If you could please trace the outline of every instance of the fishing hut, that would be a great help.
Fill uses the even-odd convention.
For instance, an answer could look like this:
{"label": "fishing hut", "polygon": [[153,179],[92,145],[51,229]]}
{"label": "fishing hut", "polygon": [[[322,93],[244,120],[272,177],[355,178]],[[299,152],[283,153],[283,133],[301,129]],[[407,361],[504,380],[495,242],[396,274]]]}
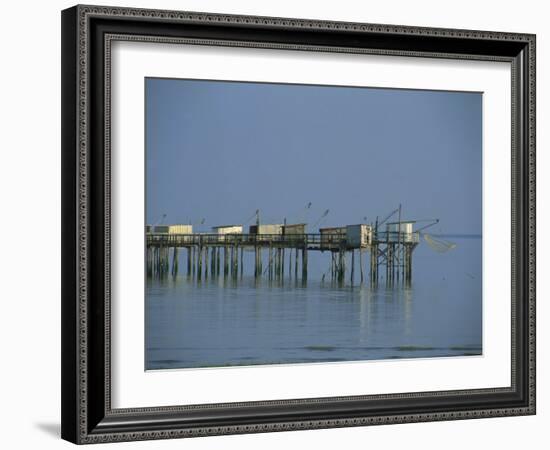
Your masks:
{"label": "fishing hut", "polygon": [[374,235],[372,226],[367,224],[357,224],[338,227],[327,227],[319,229],[320,239],[320,247],[321,251],[331,251],[331,263],[330,267],[331,279],[343,282],[346,269],[346,254],[351,252],[351,282],[354,283],[355,271],[355,257],[356,249],[359,253],[360,279],[364,282],[363,255],[364,251],[368,250],[373,243]]}
{"label": "fishing hut", "polygon": [[254,244],[255,262],[255,276],[260,276],[264,273],[263,266],[262,247],[267,246],[268,253],[268,257],[266,270],[269,278],[278,277],[281,271],[282,263],[281,261],[282,255],[281,249],[283,248],[283,234],[284,224],[260,224],[258,219],[257,223],[249,226],[249,241]]}
{"label": "fishing hut", "polygon": [[[363,265],[364,257],[364,252],[369,250],[373,244],[374,240],[374,236],[373,227],[368,224],[357,224],[346,226],[346,235],[345,250],[351,252],[351,269],[350,282],[353,284],[355,280],[355,270],[356,252],[358,252],[360,279],[362,284],[364,281],[364,269]],[[345,266],[340,276],[342,279],[345,275]],[[343,259],[345,265],[345,253]]]}
{"label": "fishing hut", "polygon": [[375,238],[371,250],[371,278],[372,282],[376,283],[378,279],[379,266],[384,264],[386,271],[386,279],[388,284],[392,283],[396,280],[402,280],[410,284],[412,277],[412,257],[413,251],[420,241],[420,231],[414,231],[413,226],[418,221],[406,221],[400,220],[396,222],[387,222],[384,230],[379,224],[376,228],[375,233]]}
{"label": "fishing hut", "polygon": [[161,234],[193,234],[193,226],[188,224],[173,224],[171,225],[157,225],[153,226],[154,233]]}
{"label": "fishing hut", "polygon": [[350,225],[346,226],[346,247],[349,249],[354,249],[367,248],[372,244],[373,240],[373,226],[366,224],[358,224],[356,225]]}
{"label": "fishing hut", "polygon": [[[193,230],[193,226],[189,224],[179,224],[159,225],[146,225],[147,246],[146,265],[148,274],[163,274],[171,270],[172,274],[177,274],[178,268],[178,250],[181,244],[186,242],[191,242],[190,236],[192,236]],[[172,256],[172,263],[170,266],[170,252]]]}
{"label": "fishing hut", "polygon": [[299,223],[295,224],[284,224],[282,228],[282,234],[286,236],[302,236],[306,234],[306,228],[307,224],[303,223]]}
{"label": "fishing hut", "polygon": [[241,225],[222,225],[218,226],[212,227],[212,231],[220,236],[227,235],[238,234],[242,234],[243,232],[243,226]]}
{"label": "fishing hut", "polygon": [[286,219],[282,229],[283,240],[283,244],[282,248],[278,249],[279,254],[277,255],[279,263],[280,275],[284,277],[285,267],[285,248],[288,248],[288,275],[290,278],[294,267],[294,277],[298,279],[298,273],[300,254],[301,252],[302,268],[302,278],[307,280],[308,235],[306,229],[308,224],[304,223],[287,224]]}
{"label": "fishing hut", "polygon": [[233,277],[238,274],[239,258],[239,247],[240,249],[240,254],[241,274],[242,272],[244,253],[244,247],[240,244],[242,240],[243,230],[243,225],[232,224],[228,225],[221,225],[212,227],[213,233],[217,236],[210,250],[210,270],[213,276],[221,271],[221,260],[222,258],[220,254],[223,249],[223,271],[225,278],[231,273]]}
{"label": "fishing hut", "polygon": [[249,234],[252,236],[256,236],[258,240],[269,240],[273,236],[279,236],[283,234],[283,230],[284,224],[256,224],[254,225],[250,225],[249,230]]}

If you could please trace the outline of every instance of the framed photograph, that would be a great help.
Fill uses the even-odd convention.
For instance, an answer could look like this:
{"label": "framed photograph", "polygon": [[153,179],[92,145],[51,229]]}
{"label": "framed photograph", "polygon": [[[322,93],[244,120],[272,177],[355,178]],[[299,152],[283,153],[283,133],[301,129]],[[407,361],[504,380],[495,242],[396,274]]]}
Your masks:
{"label": "framed photograph", "polygon": [[76,444],[535,414],[535,35],[523,34],[90,6],[78,6],[62,11],[62,437]]}

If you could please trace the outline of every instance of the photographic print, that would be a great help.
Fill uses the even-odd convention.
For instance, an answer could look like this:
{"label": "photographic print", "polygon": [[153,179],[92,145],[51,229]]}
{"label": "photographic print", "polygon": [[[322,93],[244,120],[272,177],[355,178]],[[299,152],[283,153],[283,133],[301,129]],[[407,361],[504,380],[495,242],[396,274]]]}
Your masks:
{"label": "photographic print", "polygon": [[467,92],[183,79],[145,78],[146,210],[144,239],[146,244],[145,370],[342,362],[412,358],[478,357],[482,354],[482,92]]}

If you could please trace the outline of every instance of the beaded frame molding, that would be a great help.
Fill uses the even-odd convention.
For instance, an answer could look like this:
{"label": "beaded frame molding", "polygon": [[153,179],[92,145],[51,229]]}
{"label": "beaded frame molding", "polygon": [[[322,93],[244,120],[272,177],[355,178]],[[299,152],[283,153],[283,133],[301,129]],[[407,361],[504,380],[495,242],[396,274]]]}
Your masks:
{"label": "beaded frame molding", "polygon": [[[62,437],[77,444],[337,427],[535,414],[535,35],[281,18],[213,14],[79,5],[62,12]],[[511,63],[512,233],[512,296],[511,386],[501,388],[376,395],[125,409],[111,408],[110,298],[110,89],[111,43],[116,40],[199,45],[232,46],[273,49],[494,61]]]}

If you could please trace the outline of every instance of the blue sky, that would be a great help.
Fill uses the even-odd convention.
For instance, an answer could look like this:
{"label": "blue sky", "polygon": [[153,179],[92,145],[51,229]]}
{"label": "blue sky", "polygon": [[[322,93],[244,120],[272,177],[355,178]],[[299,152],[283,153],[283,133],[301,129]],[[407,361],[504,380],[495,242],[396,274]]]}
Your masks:
{"label": "blue sky", "polygon": [[146,221],[153,224],[165,213],[165,223],[197,223],[204,218],[206,222],[196,230],[208,231],[211,226],[229,223],[244,223],[260,208],[262,222],[309,222],[312,226],[326,210],[330,211],[320,225],[332,226],[374,221],[377,215],[384,216],[402,203],[404,219],[440,218],[440,223],[433,232],[481,234],[482,188],[482,93],[476,93],[209,81],[146,78]]}

